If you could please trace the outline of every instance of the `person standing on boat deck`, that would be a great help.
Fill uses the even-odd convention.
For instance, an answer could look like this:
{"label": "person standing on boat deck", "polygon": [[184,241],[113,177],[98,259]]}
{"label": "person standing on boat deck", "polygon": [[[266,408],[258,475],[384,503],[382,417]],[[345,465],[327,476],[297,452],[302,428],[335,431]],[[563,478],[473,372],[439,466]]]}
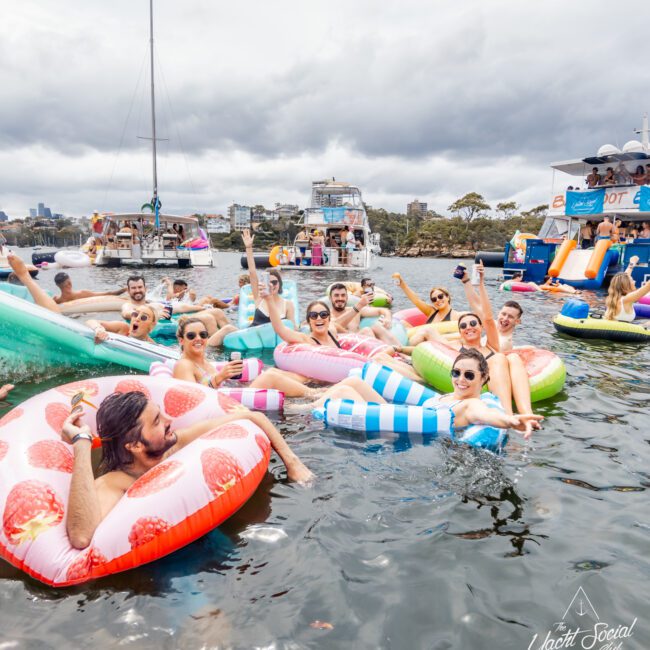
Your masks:
{"label": "person standing on boat deck", "polygon": [[249,228],[242,231],[242,238],[245,246],[251,289],[255,305],[254,317],[251,326],[263,325],[271,322],[268,309],[269,302],[273,302],[281,315],[281,318],[290,320],[294,325],[296,322],[296,316],[293,303],[281,297],[282,289],[282,277],[276,269],[269,270],[269,295],[265,297],[260,296],[260,285],[253,252],[253,246],[254,236],[251,236]]}
{"label": "person standing on boat deck", "polygon": [[615,170],[615,177],[617,184],[622,185],[629,184],[633,183],[631,175],[621,160]]}
{"label": "person standing on boat deck", "polygon": [[118,296],[125,292],[127,288],[122,288],[110,291],[98,292],[87,290],[78,290],[76,291],[72,289],[72,282],[69,275],[64,272],[58,272],[54,278],[54,282],[60,291],[60,295],[54,297],[54,301],[58,304],[85,298],[103,296]]}
{"label": "person standing on boat deck", "polygon": [[346,257],[347,261],[346,264],[351,267],[352,263],[352,254],[357,248],[357,244],[355,236],[353,230],[348,230],[345,237],[346,243],[345,247],[346,249]]}
{"label": "person standing on boat deck", "polygon": [[610,239],[615,225],[612,224],[609,216],[605,216],[602,222],[598,224],[596,231],[597,236],[596,238],[597,240],[604,239]]}
{"label": "person standing on boat deck", "polygon": [[646,184],[647,180],[646,174],[642,165],[638,165],[635,171],[632,175],[632,179],[636,185],[642,185]]}
{"label": "person standing on boat deck", "polygon": [[600,184],[604,186],[612,186],[618,184],[614,175],[614,171],[612,167],[608,167],[606,170],[606,175],[602,180]]}
{"label": "person standing on boat deck", "polygon": [[586,180],[589,188],[594,188],[601,184],[602,176],[598,172],[598,168],[594,167],[591,174],[588,175]]}
{"label": "person standing on boat deck", "polygon": [[339,231],[340,243],[340,261],[342,266],[348,266],[347,241],[347,237],[349,233],[348,227],[346,225]]}
{"label": "person standing on boat deck", "polygon": [[581,240],[581,245],[582,249],[586,249],[590,248],[593,244],[593,226],[590,220],[580,227]]}
{"label": "person standing on boat deck", "polygon": [[139,477],[209,431],[237,420],[248,420],[260,427],[285,466],[289,481],[309,482],[314,476],[290,448],[280,433],[263,413],[241,410],[197,423],[186,428],[173,430],[169,419],[164,416],[159,406],[138,390],[125,393],[114,393],[103,400],[96,414],[97,433],[102,443],[102,458],[99,468],[100,476],[95,478],[91,460],[92,436],[88,425],[83,423],[83,411],[76,409],[64,420],[60,433],[61,439],[73,448],[74,457],[66,521],[66,532],[72,546],[78,549],[88,548],[97,527]]}

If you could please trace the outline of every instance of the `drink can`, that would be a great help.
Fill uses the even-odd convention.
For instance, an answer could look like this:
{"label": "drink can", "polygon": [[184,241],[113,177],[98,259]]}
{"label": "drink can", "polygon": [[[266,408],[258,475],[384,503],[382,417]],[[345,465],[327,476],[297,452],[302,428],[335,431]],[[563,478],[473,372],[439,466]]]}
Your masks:
{"label": "drink can", "polygon": [[464,274],[466,271],[466,265],[462,263],[459,263],[454,271],[453,276],[458,279],[462,279]]}

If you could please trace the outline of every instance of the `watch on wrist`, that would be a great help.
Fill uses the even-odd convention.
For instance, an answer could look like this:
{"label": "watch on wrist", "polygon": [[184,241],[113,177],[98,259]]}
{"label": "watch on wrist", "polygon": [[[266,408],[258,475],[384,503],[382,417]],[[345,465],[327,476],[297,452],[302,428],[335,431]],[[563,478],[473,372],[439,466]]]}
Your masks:
{"label": "watch on wrist", "polygon": [[93,435],[87,432],[81,432],[79,433],[78,433],[72,438],[71,443],[73,446],[78,440],[82,439],[86,440],[92,443],[93,439]]}

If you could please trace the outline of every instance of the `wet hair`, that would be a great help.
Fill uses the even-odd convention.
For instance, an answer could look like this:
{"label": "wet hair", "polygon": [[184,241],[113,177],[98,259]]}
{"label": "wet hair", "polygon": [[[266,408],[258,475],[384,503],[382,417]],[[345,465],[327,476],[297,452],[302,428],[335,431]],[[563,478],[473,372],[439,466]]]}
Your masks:
{"label": "wet hair", "polygon": [[126,281],[127,287],[128,287],[131,282],[135,282],[142,281],[145,285],[146,287],[146,283],[145,279],[143,275],[132,275],[127,278],[127,283]]}
{"label": "wet hair", "polygon": [[60,272],[55,275],[54,280],[55,284],[59,287],[66,281],[70,278],[69,274],[65,272]]}
{"label": "wet hair", "polygon": [[474,348],[468,348],[461,350],[453,363],[452,368],[453,370],[455,368],[458,362],[464,359],[470,359],[476,361],[482,380],[483,385],[489,381],[489,367],[485,358],[481,352]]}
{"label": "wet hair", "polygon": [[306,315],[305,319],[309,324],[309,319],[308,315],[315,305],[322,305],[331,317],[331,313],[330,308],[328,304],[320,300],[314,300],[307,305],[306,311]]}
{"label": "wet hair", "polygon": [[342,283],[338,282],[340,283],[335,283],[330,287],[329,294],[330,297],[333,292],[333,291],[342,289],[347,291],[347,287]]}
{"label": "wet hair", "polygon": [[246,284],[250,284],[250,275],[247,273],[242,273],[244,274],[240,274],[238,278],[238,282],[243,282]]}
{"label": "wet hair", "polygon": [[195,323],[199,323],[205,327],[205,323],[200,319],[196,317],[186,315],[178,319],[178,327],[176,335],[179,339],[183,338],[185,334],[187,327]]}
{"label": "wet hair", "polygon": [[523,314],[523,309],[520,304],[516,301],[512,300],[509,300],[504,303],[503,307],[508,307],[516,309],[519,313],[519,318],[520,316],[520,319]]}
{"label": "wet hair", "polygon": [[513,271],[512,278],[510,279],[521,278],[523,279],[523,271],[515,271],[514,273]]}
{"label": "wet hair", "polygon": [[611,280],[606,301],[606,306],[605,319],[610,320],[615,320],[619,310],[619,304],[623,296],[635,289],[634,280],[626,273],[622,272],[616,274]]}
{"label": "wet hair", "polygon": [[283,289],[283,283],[282,278],[280,272],[274,269],[273,269],[269,271],[269,275],[275,277],[279,282],[278,293],[282,293]]}
{"label": "wet hair", "polygon": [[473,317],[477,319],[479,324],[479,325],[483,325],[481,317],[477,314],[472,312],[468,312],[460,316],[458,320],[458,324],[460,325],[460,322],[464,319],[469,317]]}
{"label": "wet hair", "polygon": [[363,278],[362,280],[361,278],[360,284],[362,287],[373,282],[371,278]]}
{"label": "wet hair", "polygon": [[175,279],[173,282],[173,286],[179,285],[177,286],[183,286],[187,287],[188,285],[188,283],[183,279]]}
{"label": "wet hair", "polygon": [[429,299],[432,300],[432,296],[434,292],[441,291],[447,298],[450,304],[451,304],[451,296],[449,292],[446,288],[442,287],[432,287],[429,292]]}
{"label": "wet hair", "polygon": [[148,399],[142,392],[134,391],[125,393],[113,393],[103,400],[97,412],[96,417],[97,432],[102,442],[103,457],[100,466],[101,473],[121,470],[133,464],[134,460],[133,454],[125,448],[126,444],[140,442],[143,425],[139,420],[148,403]]}

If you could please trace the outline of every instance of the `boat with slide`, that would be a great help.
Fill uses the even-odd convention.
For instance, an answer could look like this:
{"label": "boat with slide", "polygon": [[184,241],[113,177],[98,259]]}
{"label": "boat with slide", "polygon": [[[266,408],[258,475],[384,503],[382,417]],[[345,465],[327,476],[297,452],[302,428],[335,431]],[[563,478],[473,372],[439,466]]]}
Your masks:
{"label": "boat with slide", "polygon": [[[629,140],[621,149],[609,144],[601,146],[596,155],[551,164],[553,174],[552,191],[547,217],[538,235],[519,234],[506,244],[504,254],[477,252],[476,259],[482,259],[486,265],[503,267],[507,278],[517,271],[524,271],[524,281],[541,282],[547,273],[565,283],[581,289],[596,289],[606,284],[612,275],[626,268],[631,257],[638,256],[639,260],[632,274],[637,285],[650,278],[650,239],[629,236],[633,227],[640,231],[644,221],[650,223],[650,178],[643,178],[635,182],[632,176],[637,168],[650,164],[650,131],[646,114],[642,128],[635,131],[641,135],[641,140]],[[585,241],[583,227],[589,222],[596,227],[607,216],[611,222],[621,220],[623,230],[619,238],[605,239],[595,242]],[[603,178],[610,167],[614,170],[615,184],[588,187],[587,177],[595,167]]]}
{"label": "boat with slide", "polygon": [[214,259],[209,236],[199,225],[198,218],[191,216],[176,216],[159,213],[162,205],[158,191],[157,161],[156,111],[155,106],[153,15],[153,0],[150,0],[150,62],[151,134],[152,154],[153,188],[151,201],[142,205],[138,213],[98,215],[93,215],[93,234],[97,240],[96,266],[119,266],[123,264],[156,265],[176,264],[181,268],[192,266],[214,266]]}
{"label": "boat with slide", "polygon": [[[380,234],[371,232],[361,192],[357,186],[331,179],[312,182],[311,206],[305,210],[299,223],[301,231],[292,244],[287,246],[277,245],[267,254],[255,254],[256,263],[260,266],[274,266],[284,270],[308,271],[313,270],[344,270],[352,268],[356,270],[367,270],[371,268],[375,257],[380,248]],[[346,250],[346,242],[342,240],[342,232],[345,227],[353,233],[356,244],[354,249]],[[313,239],[305,238],[303,233],[311,234],[314,230],[318,231],[319,243],[315,243]],[[242,266],[246,267],[246,257],[242,256]]]}

